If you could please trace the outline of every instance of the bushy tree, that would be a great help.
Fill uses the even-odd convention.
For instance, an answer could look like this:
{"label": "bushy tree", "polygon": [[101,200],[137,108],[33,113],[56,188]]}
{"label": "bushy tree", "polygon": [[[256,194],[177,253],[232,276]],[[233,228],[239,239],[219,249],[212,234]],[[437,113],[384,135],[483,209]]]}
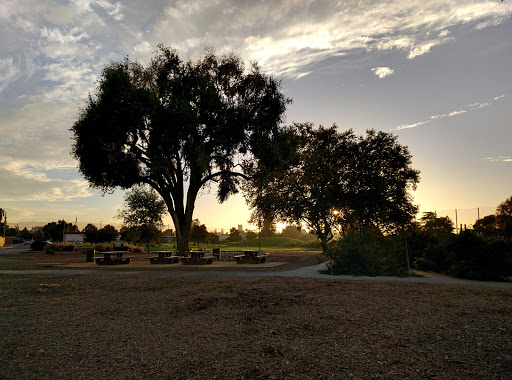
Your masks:
{"label": "bushy tree", "polygon": [[29,240],[33,238],[33,234],[28,230],[26,226],[25,226],[23,230],[20,231],[19,236],[21,238],[25,240]]}
{"label": "bushy tree", "polygon": [[248,230],[246,230],[245,233],[247,241],[249,241],[254,240],[258,238],[258,234],[256,232]]}
{"label": "bushy tree", "polygon": [[500,204],[497,208],[496,213],[496,221],[503,233],[506,239],[512,239],[512,196],[511,196]]}
{"label": "bushy tree", "polygon": [[239,230],[233,227],[230,229],[230,233],[229,236],[226,240],[226,241],[233,242],[238,242],[242,241],[242,237]]}
{"label": "bushy tree", "polygon": [[473,226],[473,230],[476,235],[482,238],[489,238],[494,239],[498,238],[502,236],[502,232],[499,227],[497,220],[496,215],[489,215],[477,220]]}
{"label": "bushy tree", "polygon": [[65,220],[60,220],[57,222],[53,222],[49,223],[43,227],[42,232],[43,230],[43,235],[45,239],[50,239],[53,241],[63,241],[64,232],[71,229],[73,225],[70,223],[65,222]]}
{"label": "bushy tree", "polygon": [[118,218],[123,220],[123,227],[137,230],[139,239],[147,245],[149,250],[150,243],[161,239],[163,223],[162,219],[166,209],[165,203],[159,195],[151,188],[144,186],[136,186],[126,193],[124,206],[118,212]]}
{"label": "bushy tree", "polygon": [[200,223],[199,219],[194,219],[192,225],[190,237],[190,240],[196,242],[206,243],[208,239],[209,235],[209,234],[205,225]]}
{"label": "bushy tree", "polygon": [[236,56],[219,57],[209,51],[198,61],[183,61],[174,50],[160,46],[148,68],[128,60],[111,64],[104,69],[97,90],[89,99],[72,128],[73,138],[72,155],[79,161],[79,170],[92,186],[109,192],[117,187],[127,189],[137,184],[147,184],[156,190],[164,200],[175,225],[178,250],[183,254],[187,251],[195,202],[200,189],[213,182],[218,184],[217,198],[222,202],[237,191],[240,179],[255,175],[261,169],[273,166],[279,155],[274,154],[287,99],[281,94],[279,81],[262,73],[256,64],[248,67]]}
{"label": "bushy tree", "polygon": [[119,235],[119,232],[114,226],[110,225],[105,225],[105,226],[98,230],[97,237],[97,241],[101,243],[102,242],[109,242],[113,241],[117,239]]}
{"label": "bushy tree", "polygon": [[377,230],[395,231],[411,221],[417,210],[411,201],[409,190],[414,189],[419,179],[419,172],[411,168],[411,156],[407,148],[397,143],[395,136],[385,132],[367,131],[366,136],[356,136],[353,131],[339,132],[337,126],[314,128],[312,124],[296,124],[287,130],[289,145],[296,148],[291,152],[288,168],[254,181],[246,189],[251,207],[256,210],[253,220],[262,215],[270,215],[282,221],[299,226],[304,225],[320,239],[323,250],[327,251],[328,242],[333,238],[336,228],[342,233],[349,229],[367,232]]}
{"label": "bushy tree", "polygon": [[95,225],[88,223],[85,227],[83,231],[85,234],[85,241],[91,243],[97,243],[98,241],[98,229]]}
{"label": "bushy tree", "polygon": [[453,223],[449,217],[438,217],[435,212],[424,212],[423,216],[421,217],[420,222],[421,229],[431,236],[441,241],[446,241],[452,234],[454,227]]}

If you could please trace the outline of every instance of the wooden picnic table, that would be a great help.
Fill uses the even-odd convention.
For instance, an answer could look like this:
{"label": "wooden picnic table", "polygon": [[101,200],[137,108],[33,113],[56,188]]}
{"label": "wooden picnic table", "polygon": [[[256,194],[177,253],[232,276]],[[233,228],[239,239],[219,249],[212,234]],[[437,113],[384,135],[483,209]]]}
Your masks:
{"label": "wooden picnic table", "polygon": [[235,253],[242,253],[239,255],[235,255],[233,256],[238,264],[252,264],[265,263],[266,261],[267,254],[262,253],[261,251],[255,250],[242,250],[240,251],[235,251]]}
{"label": "wooden picnic table", "polygon": [[178,256],[176,251],[153,251],[153,253],[155,253],[159,256],[150,257],[149,259],[151,264],[171,264],[178,263],[183,256]]}
{"label": "wooden picnic table", "polygon": [[129,264],[131,260],[134,256],[125,255],[129,251],[110,251],[108,252],[102,252],[103,257],[94,257],[93,259],[97,265],[110,265],[125,264]]}
{"label": "wooden picnic table", "polygon": [[182,264],[187,265],[205,265],[210,264],[213,262],[214,256],[210,255],[206,256],[207,251],[190,251],[188,256],[182,258],[181,260]]}

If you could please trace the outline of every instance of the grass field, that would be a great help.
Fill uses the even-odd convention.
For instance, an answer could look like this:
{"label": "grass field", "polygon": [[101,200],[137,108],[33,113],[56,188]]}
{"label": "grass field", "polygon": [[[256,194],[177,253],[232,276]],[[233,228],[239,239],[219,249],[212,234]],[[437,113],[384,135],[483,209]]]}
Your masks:
{"label": "grass field", "polygon": [[[228,242],[217,244],[210,244],[191,242],[190,241],[189,248],[205,247],[209,250],[216,248],[219,248],[225,250],[255,250],[260,249],[266,251],[321,251],[320,246],[299,240],[282,237],[266,237],[264,238],[241,242]],[[175,250],[176,244],[174,243],[165,243],[158,245],[152,245],[150,250]],[[81,244],[82,247],[90,246],[90,244]]]}

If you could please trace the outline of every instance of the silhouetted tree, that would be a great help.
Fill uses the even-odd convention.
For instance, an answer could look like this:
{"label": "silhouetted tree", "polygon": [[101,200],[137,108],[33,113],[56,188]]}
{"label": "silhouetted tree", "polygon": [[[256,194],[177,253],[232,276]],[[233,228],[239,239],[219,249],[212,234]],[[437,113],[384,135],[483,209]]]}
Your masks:
{"label": "silhouetted tree", "polygon": [[496,213],[496,221],[502,231],[503,231],[505,238],[510,239],[512,238],[512,196],[511,196],[500,204],[497,208]]}
{"label": "silhouetted tree", "polygon": [[242,237],[239,230],[233,227],[230,230],[230,232],[229,237],[225,240],[227,241],[234,242],[238,242],[242,241]]}
{"label": "silhouetted tree", "polygon": [[139,233],[139,239],[147,245],[149,251],[151,242],[160,240],[162,236],[161,230],[163,226],[162,218],[166,211],[166,207],[165,203],[162,199],[153,189],[142,186],[136,186],[126,193],[124,206],[118,212],[118,218],[123,220],[123,226],[129,228],[135,228]]}
{"label": "silhouetted tree", "polygon": [[474,232],[478,237],[483,238],[497,238],[501,236],[502,232],[499,227],[496,219],[496,215],[488,215],[476,221],[473,227]]}
{"label": "silhouetted tree", "polygon": [[83,231],[85,234],[85,241],[91,243],[97,243],[98,241],[98,229],[95,225],[88,223],[85,227]]}
{"label": "silhouetted tree", "polygon": [[110,242],[116,240],[119,235],[119,232],[114,226],[110,225],[105,225],[105,226],[98,230],[97,239],[98,242]]}
{"label": "silhouetted tree", "polygon": [[411,220],[416,211],[416,207],[412,205],[408,191],[414,188],[419,179],[419,172],[411,168],[411,157],[407,148],[396,142],[396,137],[384,132],[368,131],[365,137],[357,137],[351,130],[339,133],[335,124],[329,128],[320,127],[315,129],[312,124],[296,124],[287,131],[296,137],[289,139],[291,146],[296,145],[295,153],[290,154],[289,169],[277,171],[261,180],[255,180],[246,189],[250,206],[256,210],[255,220],[260,215],[270,214],[281,220],[294,225],[304,225],[320,239],[323,250],[327,251],[327,245],[334,235],[333,229],[341,226],[342,232],[348,228],[368,231],[377,228],[391,231],[399,228]]}
{"label": "silhouetted tree", "polygon": [[204,243],[208,241],[209,234],[205,225],[200,223],[199,219],[194,219],[192,223],[190,238],[191,241]]}
{"label": "silhouetted tree", "polygon": [[182,61],[176,51],[160,46],[148,68],[128,60],[107,66],[103,71],[97,90],[89,99],[72,128],[73,138],[72,154],[78,160],[80,173],[95,187],[109,192],[118,187],[126,189],[141,183],[148,184],[156,190],[164,200],[175,225],[178,250],[183,253],[187,252],[195,202],[200,189],[212,182],[218,183],[217,198],[222,202],[237,191],[239,180],[255,174],[258,169],[274,165],[275,139],[279,132],[287,100],[279,90],[281,85],[274,78],[263,75],[256,64],[247,68],[237,56],[218,57],[209,51],[198,61]]}
{"label": "silhouetted tree", "polygon": [[446,241],[452,234],[454,227],[453,223],[449,217],[438,217],[435,212],[424,212],[424,213],[420,220],[420,225],[423,231],[441,241]]}
{"label": "silhouetted tree", "polygon": [[33,238],[33,234],[28,230],[26,226],[25,226],[23,230],[20,231],[19,237],[25,240],[29,240]]}
{"label": "silhouetted tree", "polygon": [[43,230],[43,235],[45,239],[50,239],[53,241],[63,241],[64,232],[71,229],[73,225],[70,223],[65,222],[65,220],[60,220],[57,222],[53,222],[49,223],[43,227],[42,232]]}

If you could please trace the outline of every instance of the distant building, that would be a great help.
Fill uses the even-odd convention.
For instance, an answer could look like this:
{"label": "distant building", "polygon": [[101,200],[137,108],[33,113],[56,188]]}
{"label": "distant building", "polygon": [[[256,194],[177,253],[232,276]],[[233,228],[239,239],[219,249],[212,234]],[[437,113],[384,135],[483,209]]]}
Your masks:
{"label": "distant building", "polygon": [[80,243],[84,241],[85,239],[85,233],[81,232],[77,232],[73,231],[74,232],[69,231],[65,231],[63,241],[65,242]]}
{"label": "distant building", "polygon": [[167,243],[174,243],[178,240],[176,240],[176,236],[173,230],[174,229],[168,229],[164,231],[164,241]]}
{"label": "distant building", "polygon": [[243,225],[241,224],[238,225],[238,230],[240,234],[242,241],[246,241],[247,240],[246,235],[243,229]]}

